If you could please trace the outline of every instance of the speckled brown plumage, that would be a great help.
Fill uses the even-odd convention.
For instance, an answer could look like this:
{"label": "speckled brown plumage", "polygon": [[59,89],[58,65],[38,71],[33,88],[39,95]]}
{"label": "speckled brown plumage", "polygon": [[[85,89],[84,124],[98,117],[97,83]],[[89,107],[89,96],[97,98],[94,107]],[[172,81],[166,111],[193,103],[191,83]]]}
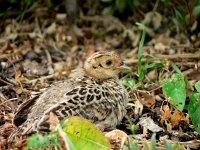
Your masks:
{"label": "speckled brown plumage", "polygon": [[[67,117],[74,116],[79,116],[90,120],[98,127],[102,129],[110,127],[114,127],[119,124],[122,119],[126,113],[126,109],[128,98],[128,94],[125,88],[121,84],[118,79],[117,75],[123,67],[119,55],[113,52],[97,52],[87,59],[85,63],[83,68],[73,70],[68,80],[63,81],[56,83],[52,85],[37,98],[33,98],[30,102],[26,102],[20,106],[14,118],[14,122],[19,125],[10,137],[12,139],[16,134],[24,135],[36,132],[45,132],[49,130],[49,126],[48,121],[50,112],[53,112],[60,120]],[[20,123],[16,123],[19,118],[24,118],[24,122]],[[29,112],[26,116],[25,112]]]}

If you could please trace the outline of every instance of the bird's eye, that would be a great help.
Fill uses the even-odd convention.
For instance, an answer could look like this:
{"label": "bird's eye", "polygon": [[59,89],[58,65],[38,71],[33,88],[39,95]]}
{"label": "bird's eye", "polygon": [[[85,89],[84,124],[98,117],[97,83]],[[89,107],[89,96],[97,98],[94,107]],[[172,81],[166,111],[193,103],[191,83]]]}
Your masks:
{"label": "bird's eye", "polygon": [[107,66],[113,65],[112,64],[112,60],[108,60],[105,62]]}

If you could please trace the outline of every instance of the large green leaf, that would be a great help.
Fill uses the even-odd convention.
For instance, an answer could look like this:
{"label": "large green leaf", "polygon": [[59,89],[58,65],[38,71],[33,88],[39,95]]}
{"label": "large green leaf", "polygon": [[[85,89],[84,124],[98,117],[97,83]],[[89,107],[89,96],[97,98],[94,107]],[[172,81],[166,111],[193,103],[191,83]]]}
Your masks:
{"label": "large green leaf", "polygon": [[185,105],[186,96],[185,83],[183,75],[178,73],[174,73],[170,79],[165,79],[162,83],[162,88],[164,93],[167,97],[168,98],[170,99],[170,103],[176,106],[182,111]]}
{"label": "large green leaf", "polygon": [[188,112],[191,119],[192,123],[194,126],[197,132],[200,133],[200,116],[199,118],[200,110],[200,93],[191,93],[190,96],[190,102],[188,108]]}
{"label": "large green leaf", "polygon": [[63,130],[67,135],[77,150],[81,149],[82,150],[105,150],[110,149],[110,145],[107,139],[101,131],[90,122],[89,121],[76,116],[70,118],[65,121]]}
{"label": "large green leaf", "polygon": [[195,85],[196,90],[200,93],[200,79]]}

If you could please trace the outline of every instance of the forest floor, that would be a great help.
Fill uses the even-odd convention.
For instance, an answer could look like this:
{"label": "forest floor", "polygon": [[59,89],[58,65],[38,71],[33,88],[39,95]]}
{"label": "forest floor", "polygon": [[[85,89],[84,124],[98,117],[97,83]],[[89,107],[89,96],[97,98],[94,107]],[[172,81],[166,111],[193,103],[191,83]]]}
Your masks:
{"label": "forest floor", "polygon": [[[162,88],[162,80],[169,78],[177,71],[177,66],[188,83],[193,85],[200,80],[200,36],[199,27],[188,28],[188,25],[181,25],[174,21],[174,17],[163,15],[154,11],[146,11],[134,15],[122,20],[114,16],[93,15],[91,16],[81,13],[80,17],[76,19],[74,23],[69,23],[66,13],[54,12],[38,7],[37,10],[33,11],[20,22],[18,18],[7,18],[0,23],[0,122],[0,149],[8,149],[7,139],[13,128],[12,119],[19,105],[40,92],[39,90],[47,87],[54,82],[67,79],[72,69],[82,66],[86,58],[96,51],[103,50],[113,50],[118,52],[124,61],[132,70],[130,73],[120,74],[120,79],[128,89],[130,96],[129,104],[127,109],[128,113],[127,116],[117,128],[128,135],[132,135],[128,118],[136,125],[134,139],[141,141],[149,140],[154,132],[156,132],[157,146],[163,148],[163,140],[167,140],[173,143],[179,143],[188,148],[198,148],[200,144],[200,135],[196,132],[188,115],[187,108],[180,112],[175,106],[171,105]],[[135,23],[138,22],[146,24],[147,29],[145,41],[142,50],[142,65],[144,77],[142,79],[142,85],[138,76],[138,49],[143,29]],[[186,106],[190,103],[189,96],[192,89],[186,86]],[[18,145],[19,150],[23,145]]]}

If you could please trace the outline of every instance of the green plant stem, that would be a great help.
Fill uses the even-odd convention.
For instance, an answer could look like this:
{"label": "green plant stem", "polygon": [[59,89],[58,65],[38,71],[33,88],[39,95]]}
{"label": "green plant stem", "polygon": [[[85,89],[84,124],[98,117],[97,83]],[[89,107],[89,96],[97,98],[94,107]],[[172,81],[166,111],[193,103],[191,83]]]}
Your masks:
{"label": "green plant stem", "polygon": [[144,76],[144,74],[142,68],[142,49],[143,47],[146,34],[146,29],[145,25],[138,23],[136,23],[137,25],[143,27],[143,31],[141,39],[139,44],[138,53],[138,74],[140,83],[141,83]]}
{"label": "green plant stem", "polygon": [[153,11],[154,13],[156,11],[160,0],[156,0],[156,2],[154,6]]}

